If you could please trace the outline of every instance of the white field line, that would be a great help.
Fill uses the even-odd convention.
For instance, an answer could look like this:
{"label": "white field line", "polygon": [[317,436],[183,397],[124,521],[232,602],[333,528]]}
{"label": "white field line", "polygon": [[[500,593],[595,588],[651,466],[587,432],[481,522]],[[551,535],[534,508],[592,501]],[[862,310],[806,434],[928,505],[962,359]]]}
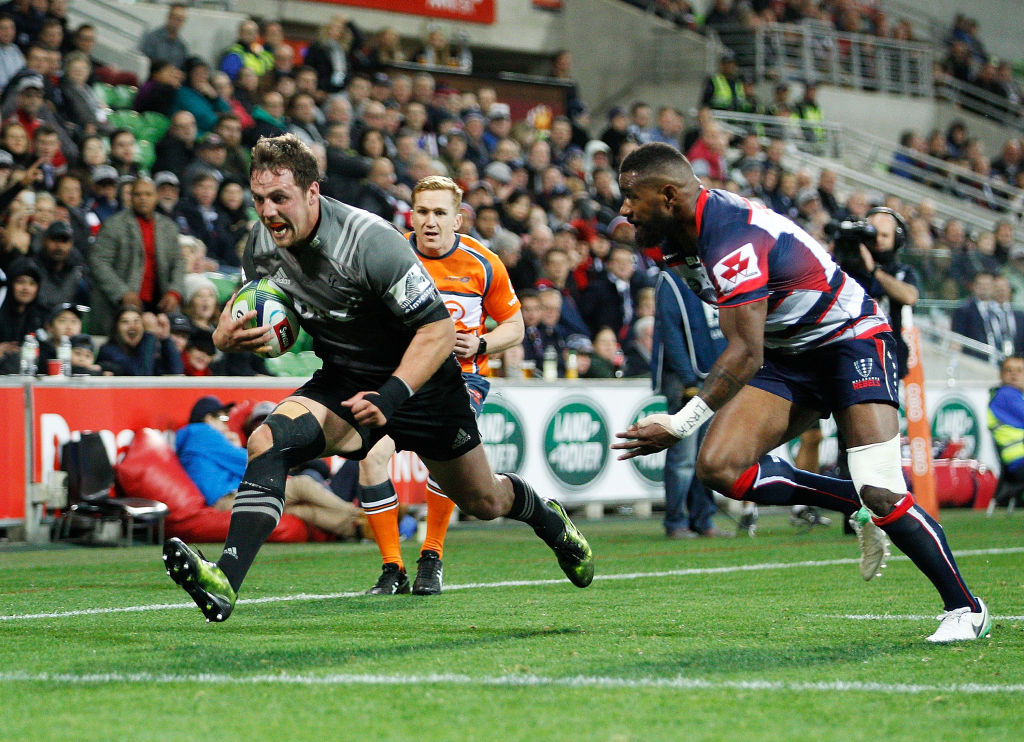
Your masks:
{"label": "white field line", "polygon": [[[734,565],[729,566],[602,575],[595,576],[595,581],[617,581],[684,576],[705,575],[857,564],[860,559],[833,559]],[[195,603],[158,604],[84,609],[27,614],[0,615],[0,621],[35,620],[111,614],[195,608]],[[304,602],[343,599],[363,596],[364,592],[338,592],[322,594],[299,593],[288,595],[243,599],[237,600],[237,605],[244,605],[286,602]],[[490,589],[526,586],[559,585],[565,583],[564,579],[546,579],[542,580],[515,580],[481,583],[470,583],[444,586],[446,591],[474,589]],[[955,553],[957,558],[977,556],[1011,554],[1024,552],[1023,547],[1015,547],[969,550]],[[865,620],[934,620],[934,615],[909,617],[885,616],[844,616],[845,618]],[[896,555],[889,558],[889,562],[909,560],[906,556]],[[992,616],[998,620],[1020,620],[1022,617]]]}
{"label": "white field line", "polygon": [[1024,684],[913,684],[841,681],[823,682],[797,682],[754,680],[711,680],[678,676],[671,678],[622,678],[602,676],[553,677],[530,675],[509,675],[476,677],[458,674],[404,675],[352,674],[306,675],[285,674],[240,676],[207,673],[197,674],[109,673],[92,674],[0,672],[0,683],[56,683],[76,685],[99,685],[116,683],[230,685],[344,686],[355,685],[418,686],[422,685],[465,686],[597,688],[696,690],[718,690],[723,689],[786,692],[878,692],[894,694],[917,694],[926,693],[988,695],[1011,693],[1024,693]]}

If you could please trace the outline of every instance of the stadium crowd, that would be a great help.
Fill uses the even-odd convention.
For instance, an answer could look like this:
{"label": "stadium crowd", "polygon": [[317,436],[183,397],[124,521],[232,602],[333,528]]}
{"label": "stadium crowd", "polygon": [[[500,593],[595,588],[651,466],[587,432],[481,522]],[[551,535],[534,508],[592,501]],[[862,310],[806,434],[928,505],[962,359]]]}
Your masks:
{"label": "stadium crowd", "polygon": [[[6,288],[0,308],[0,371],[20,372],[20,346],[30,333],[40,341],[39,370],[58,353],[64,335],[80,353],[75,372],[99,374],[253,375],[270,373],[262,358],[218,353],[211,338],[220,306],[239,279],[240,253],[255,217],[248,189],[248,149],[262,136],[291,132],[311,147],[320,161],[323,193],[368,210],[408,231],[412,186],[431,173],[453,177],[464,190],[463,229],[501,257],[522,300],[527,338],[493,364],[498,375],[647,376],[649,372],[657,256],[633,250],[630,225],[618,215],[617,163],[637,146],[650,141],[670,142],[687,154],[704,183],[740,193],[794,219],[825,243],[829,222],[863,218],[872,204],[865,192],[839,193],[834,172],[787,169],[784,132],[728,133],[714,118],[714,85],[694,118],[673,107],[628,100],[597,122],[581,99],[571,95],[564,115],[513,118],[511,107],[487,84],[460,91],[438,83],[430,68],[465,69],[473,63],[462,39],[453,43],[433,27],[419,50],[407,52],[394,28],[365,31],[340,14],[328,21],[303,56],[285,39],[279,22],[241,22],[236,41],[214,60],[192,54],[180,31],[189,21],[185,5],[169,5],[166,21],[140,39],[140,49],[151,58],[150,75],[134,89],[132,75],[94,61],[95,27],[67,27],[65,0],[50,0],[45,13],[26,0],[0,5],[0,204],[3,226],[0,262]],[[963,298],[978,272],[1008,273],[1013,288],[1024,289],[1014,214],[990,233],[968,234],[957,220],[939,223],[931,201],[909,204],[889,195],[883,204],[907,215],[910,235],[907,261],[916,261],[925,298]],[[988,161],[963,126],[942,136],[908,136],[908,146],[1020,182],[1021,141],[1010,138],[997,159]],[[819,115],[812,85],[797,101],[780,85],[770,110],[807,119]],[[763,3],[757,14],[820,6],[810,3]],[[429,68],[397,72],[386,65],[405,60],[424,62]],[[557,75],[571,80],[571,56],[557,54]],[[848,24],[854,3],[825,4]],[[716,3],[706,22],[736,9],[728,0]],[[878,13],[858,20],[882,32]],[[1016,291],[1015,306],[1024,309],[1024,290]],[[112,93],[126,90],[127,100],[111,101]]]}

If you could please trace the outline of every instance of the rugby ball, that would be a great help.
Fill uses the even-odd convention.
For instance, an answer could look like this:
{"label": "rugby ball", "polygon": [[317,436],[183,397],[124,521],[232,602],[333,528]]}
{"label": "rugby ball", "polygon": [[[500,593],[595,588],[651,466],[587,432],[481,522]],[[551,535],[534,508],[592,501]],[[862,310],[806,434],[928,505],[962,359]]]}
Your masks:
{"label": "rugby ball", "polygon": [[258,313],[244,325],[247,329],[266,325],[270,327],[272,336],[269,342],[270,350],[261,354],[266,357],[275,358],[286,352],[295,344],[300,328],[299,318],[290,298],[275,282],[267,278],[259,278],[246,283],[237,293],[233,302],[231,313],[235,320],[254,310]]}

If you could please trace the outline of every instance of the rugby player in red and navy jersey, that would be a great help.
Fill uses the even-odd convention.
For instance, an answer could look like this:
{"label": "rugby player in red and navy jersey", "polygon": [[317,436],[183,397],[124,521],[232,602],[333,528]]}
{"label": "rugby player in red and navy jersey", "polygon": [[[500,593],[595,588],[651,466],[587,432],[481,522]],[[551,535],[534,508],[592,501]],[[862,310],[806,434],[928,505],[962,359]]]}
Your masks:
{"label": "rugby player in red and navy jersey", "polygon": [[[665,260],[703,301],[719,306],[720,325],[728,343],[699,392],[678,413],[648,416],[618,435],[625,440],[613,445],[627,458],[659,451],[696,432],[708,419],[712,421],[698,456],[697,474],[706,485],[733,498],[774,505],[803,504],[836,510],[849,517],[866,508],[859,530],[862,551],[861,576],[870,580],[883,565],[887,546],[883,531],[937,587],[946,610],[929,642],[965,641],[987,635],[992,627],[987,607],[964,583],[940,525],[915,503],[902,475],[895,344],[888,322],[873,299],[833,262],[822,246],[791,220],[728,192],[703,188],[684,155],[670,145],[650,143],[629,154],[620,166],[621,212],[634,226],[640,246],[660,245]],[[852,481],[835,479],[799,470],[768,452],[832,413],[846,442]]]}
{"label": "rugby player in red and navy jersey", "polygon": [[[433,281],[406,239],[378,216],[320,195],[317,160],[309,148],[291,134],[261,139],[253,149],[249,182],[260,222],[254,226],[241,259],[246,278],[272,277],[290,296],[324,366],[279,405],[249,437],[247,467],[236,495],[224,550],[215,564],[176,538],[166,542],[163,555],[168,574],[190,595],[210,622],[227,620],[233,609],[238,591],[259,550],[277,524],[284,506],[286,474],[296,463],[331,454],[359,460],[386,434],[398,448],[415,451],[440,487],[463,511],[485,520],[503,516],[526,522],[555,553],[560,566],[574,586],[587,587],[594,577],[593,551],[557,501],[541,499],[529,484],[513,473],[494,474],[485,456],[473,408],[455,355],[456,328]],[[245,328],[255,311],[234,318],[228,301],[213,335],[221,351],[260,350],[265,348],[270,327]]]}

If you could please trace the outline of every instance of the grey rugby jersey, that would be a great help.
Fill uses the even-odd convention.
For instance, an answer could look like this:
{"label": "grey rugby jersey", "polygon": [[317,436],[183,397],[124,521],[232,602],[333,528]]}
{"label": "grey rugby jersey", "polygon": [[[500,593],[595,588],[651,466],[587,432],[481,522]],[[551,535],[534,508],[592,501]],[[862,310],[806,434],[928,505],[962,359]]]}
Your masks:
{"label": "grey rugby jersey", "polygon": [[277,248],[264,224],[258,222],[252,229],[242,257],[242,266],[246,279],[270,277],[292,298],[304,328],[312,337],[317,355],[334,365],[369,373],[391,373],[397,366],[417,328],[450,316],[436,287],[404,236],[378,216],[320,195],[321,219],[312,241],[295,251]]}

